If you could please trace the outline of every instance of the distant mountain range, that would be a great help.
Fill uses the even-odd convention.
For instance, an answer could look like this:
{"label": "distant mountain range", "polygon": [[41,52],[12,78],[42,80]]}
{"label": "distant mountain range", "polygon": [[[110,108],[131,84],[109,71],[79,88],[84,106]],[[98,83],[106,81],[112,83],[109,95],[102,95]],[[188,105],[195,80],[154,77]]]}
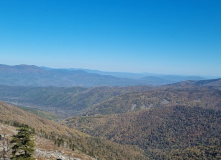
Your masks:
{"label": "distant mountain range", "polygon": [[221,88],[221,78],[217,79],[213,79],[205,80],[193,81],[189,81],[191,80],[176,83],[167,85],[167,87],[177,87],[175,88],[182,87],[212,87]]}
{"label": "distant mountain range", "polygon": [[166,75],[142,74],[131,73],[109,72],[105,72],[92,70],[82,69],[55,69],[44,67],[40,67],[32,65],[15,65],[17,66],[0,65],[0,85],[23,86],[56,86],[61,87],[80,86],[84,87],[107,86],[131,86],[144,85],[157,86],[169,84],[189,80],[204,80],[204,78],[196,76],[186,76]]}

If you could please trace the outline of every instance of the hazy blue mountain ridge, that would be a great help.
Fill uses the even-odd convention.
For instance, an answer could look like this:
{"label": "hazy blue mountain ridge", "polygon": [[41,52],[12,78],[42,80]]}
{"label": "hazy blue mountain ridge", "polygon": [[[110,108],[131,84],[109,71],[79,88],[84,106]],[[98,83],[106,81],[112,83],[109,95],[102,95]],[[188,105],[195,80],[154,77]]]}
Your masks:
{"label": "hazy blue mountain ridge", "polygon": [[15,65],[17,66],[0,65],[0,85],[23,86],[54,86],[63,87],[80,86],[84,87],[107,86],[136,86],[141,85],[158,86],[182,81],[187,80],[202,80],[205,78],[193,76],[181,76],[171,75],[173,76],[165,75],[161,75],[145,73],[131,73],[109,72],[105,72],[92,70],[82,69],[56,69],[44,67],[39,67],[32,65]]}
{"label": "hazy blue mountain ridge", "polygon": [[61,87],[80,86],[86,87],[101,86],[128,86],[139,85],[143,85],[146,83],[135,80],[119,78],[113,77],[115,76],[101,75],[92,73],[88,73],[84,71],[78,70],[73,71],[71,70],[59,69],[55,69],[47,70],[36,66],[22,65],[14,66],[0,65],[0,83],[1,85],[24,86],[57,86]]}

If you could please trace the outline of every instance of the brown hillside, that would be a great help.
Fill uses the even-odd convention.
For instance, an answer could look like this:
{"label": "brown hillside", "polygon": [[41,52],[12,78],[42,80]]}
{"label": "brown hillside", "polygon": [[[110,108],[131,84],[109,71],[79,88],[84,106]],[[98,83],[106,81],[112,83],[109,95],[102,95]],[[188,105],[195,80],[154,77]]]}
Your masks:
{"label": "brown hillside", "polygon": [[71,141],[75,145],[75,149],[100,159],[120,159],[124,160],[129,159],[133,160],[134,159],[147,159],[143,155],[143,151],[137,148],[118,144],[104,139],[96,138],[92,137],[88,135],[73,129],[63,126],[42,118],[40,118],[35,115],[26,112],[14,106],[6,104],[7,103],[0,102],[0,120],[7,123],[12,124],[13,122],[17,122],[26,124],[34,128],[37,134],[41,136],[43,135],[48,138],[54,140],[54,137],[62,139],[65,141]]}

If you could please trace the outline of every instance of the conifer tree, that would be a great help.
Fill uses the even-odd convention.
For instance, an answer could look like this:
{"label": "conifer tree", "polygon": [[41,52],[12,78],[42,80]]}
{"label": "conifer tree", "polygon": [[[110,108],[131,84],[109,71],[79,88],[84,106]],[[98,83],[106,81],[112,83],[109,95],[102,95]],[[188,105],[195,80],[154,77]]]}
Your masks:
{"label": "conifer tree", "polygon": [[11,143],[13,143],[14,144],[12,148],[12,159],[21,160],[33,160],[34,158],[33,159],[34,146],[34,142],[32,138],[33,134],[32,128],[31,130],[28,126],[24,126],[19,129],[17,134],[12,137]]}

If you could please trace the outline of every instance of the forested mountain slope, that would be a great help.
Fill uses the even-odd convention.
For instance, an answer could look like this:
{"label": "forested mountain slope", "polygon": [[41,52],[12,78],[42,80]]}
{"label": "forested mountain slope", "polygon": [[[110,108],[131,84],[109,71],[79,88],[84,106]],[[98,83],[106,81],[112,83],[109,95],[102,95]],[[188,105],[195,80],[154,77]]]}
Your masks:
{"label": "forested mountain slope", "polygon": [[221,154],[220,150],[221,144],[221,111],[199,107],[171,106],[157,108],[147,109],[140,111],[123,114],[101,115],[77,117],[70,118],[62,122],[63,124],[80,130],[91,135],[100,137],[101,136],[118,143],[123,144],[137,145],[141,148],[144,149],[151,159],[171,159],[172,157],[175,159],[181,159],[185,158],[190,159],[195,156],[199,159],[216,159],[221,158]]}
{"label": "forested mountain slope", "polygon": [[41,109],[55,113],[62,117],[78,115],[109,114],[118,113],[123,113],[140,110],[147,108],[179,105],[188,106],[200,106],[205,108],[209,107],[210,108],[219,109],[221,102],[221,89],[213,87],[187,86],[179,86],[175,85],[156,87],[139,86],[131,87],[97,87],[93,88],[71,87],[66,88],[64,87],[27,87],[5,86],[0,86],[0,99],[7,102],[22,106],[33,107]]}
{"label": "forested mountain slope", "polygon": [[27,87],[5,86],[0,86],[0,100],[23,106],[29,106],[42,109],[49,111],[57,112],[61,112],[57,114],[71,115],[75,115],[85,109],[94,105],[95,104],[103,102],[113,97],[126,93],[141,92],[146,91],[152,89],[152,87],[143,86],[129,87],[97,87],[93,88],[71,87],[67,88],[63,87]]}
{"label": "forested mountain slope", "polygon": [[157,107],[174,106],[178,105],[187,106],[199,106],[205,108],[221,109],[221,92],[218,88],[198,87],[181,87],[177,88],[173,86],[169,86],[171,87],[166,87],[153,89],[148,91],[132,93],[128,93],[114,97],[104,102],[95,105],[87,109],[84,113],[86,115],[105,114],[124,113],[139,110],[152,108]]}

